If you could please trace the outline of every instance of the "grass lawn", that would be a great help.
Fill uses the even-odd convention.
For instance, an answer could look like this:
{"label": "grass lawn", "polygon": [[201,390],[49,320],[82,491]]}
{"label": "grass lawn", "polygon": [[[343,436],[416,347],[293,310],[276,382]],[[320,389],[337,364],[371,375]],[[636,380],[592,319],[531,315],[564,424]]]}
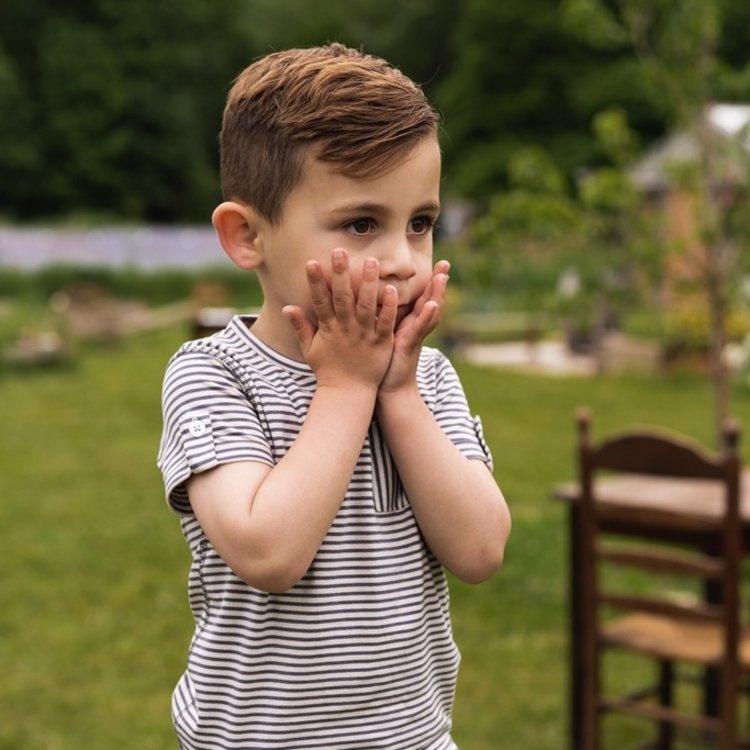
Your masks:
{"label": "grass lawn", "polygon": [[[184,335],[180,329],[140,336],[108,348],[85,349],[74,366],[65,369],[0,373],[2,406],[0,523],[3,561],[0,589],[0,750],[156,750],[175,748],[169,714],[170,692],[183,667],[191,628],[186,593],[188,553],[174,516],[166,509],[155,458],[160,429],[159,390],[165,363]],[[668,425],[710,444],[712,433],[710,392],[705,382],[685,377],[659,381],[636,378],[589,380],[526,376],[459,365],[472,408],[483,415],[486,435],[494,454],[496,475],[511,505],[515,525],[503,572],[477,588],[452,582],[454,623],[463,658],[455,716],[455,736],[462,750],[559,750],[564,747],[566,691],[565,650],[565,530],[563,509],[549,501],[550,485],[573,476],[573,412],[583,402],[593,408],[595,434],[638,420]],[[750,393],[740,391],[734,396],[735,415],[750,426]]]}

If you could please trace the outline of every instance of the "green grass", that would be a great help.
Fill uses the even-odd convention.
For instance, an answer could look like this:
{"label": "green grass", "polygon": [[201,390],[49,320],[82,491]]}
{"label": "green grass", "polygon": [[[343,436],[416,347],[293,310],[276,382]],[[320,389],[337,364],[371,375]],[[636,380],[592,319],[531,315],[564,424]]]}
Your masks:
{"label": "green grass", "polygon": [[[0,373],[2,431],[0,436],[2,565],[0,588],[0,750],[158,750],[175,747],[169,715],[170,692],[184,664],[191,626],[186,594],[188,553],[174,516],[167,510],[155,461],[160,425],[159,391],[164,365],[185,334],[177,329],[137,337],[112,347],[83,347],[76,364],[68,368]],[[511,507],[515,523],[503,571],[488,583],[473,588],[452,581],[454,625],[463,656],[455,714],[455,736],[462,750],[559,750],[564,747],[566,699],[565,510],[549,500],[550,486],[573,475],[573,412],[583,402],[593,408],[595,434],[638,420],[668,425],[710,444],[712,433],[710,393],[706,383],[686,377],[661,381],[633,378],[591,380],[534,377],[462,365],[460,371],[473,409],[482,414],[487,438],[494,453],[496,474]],[[733,399],[737,416],[750,425],[750,394],[738,392]]]}
{"label": "green grass", "polygon": [[0,381],[3,406],[1,447],[3,499],[0,512],[4,566],[0,594],[0,659],[5,677],[0,682],[0,747],[4,750],[76,748],[165,748],[174,746],[169,725],[169,686],[180,668],[191,627],[184,591],[187,555],[178,530],[163,501],[154,459],[159,433],[159,385],[168,352],[178,342],[176,332],[134,339],[116,348],[85,352],[75,367],[5,375]]}

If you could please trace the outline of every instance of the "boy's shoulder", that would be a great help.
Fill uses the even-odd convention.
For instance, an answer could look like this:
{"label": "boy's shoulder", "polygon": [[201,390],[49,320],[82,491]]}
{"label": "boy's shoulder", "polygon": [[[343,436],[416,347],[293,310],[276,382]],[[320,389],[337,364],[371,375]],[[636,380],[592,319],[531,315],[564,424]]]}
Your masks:
{"label": "boy's shoulder", "polygon": [[221,371],[244,387],[249,387],[252,381],[259,379],[306,385],[314,381],[314,375],[307,364],[294,361],[279,354],[251,333],[251,328],[255,315],[235,315],[224,328],[210,335],[184,342],[172,356],[168,364],[166,376],[167,381],[189,377],[201,378],[201,373],[212,372],[218,376]]}
{"label": "boy's shoulder", "polygon": [[224,327],[208,335],[186,341],[178,348],[171,358],[171,362],[189,359],[213,359],[222,363],[237,363],[242,362],[248,364],[258,360],[265,360],[274,353],[249,331],[257,316],[238,314],[232,317]]}
{"label": "boy's shoulder", "polygon": [[217,329],[212,333],[185,341],[176,352],[175,356],[183,353],[198,352],[227,351],[246,351],[251,349],[252,338],[248,335],[242,335],[248,331],[250,325],[254,322],[255,316],[233,315],[223,327]]}
{"label": "boy's shoulder", "polygon": [[225,327],[212,334],[186,341],[173,353],[167,365],[166,376],[167,381],[182,377],[187,373],[206,368],[228,370],[241,380],[241,373],[251,366],[256,354],[253,337],[248,334],[246,317],[238,315],[233,317]]}

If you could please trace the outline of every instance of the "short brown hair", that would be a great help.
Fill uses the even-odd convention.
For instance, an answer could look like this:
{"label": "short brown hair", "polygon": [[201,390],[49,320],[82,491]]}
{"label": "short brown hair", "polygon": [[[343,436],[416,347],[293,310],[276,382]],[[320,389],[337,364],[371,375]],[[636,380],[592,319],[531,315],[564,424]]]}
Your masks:
{"label": "short brown hair", "polygon": [[315,157],[354,177],[368,177],[384,172],[425,137],[438,134],[439,117],[418,85],[384,60],[336,43],[321,47],[288,50],[267,55],[247,67],[236,79],[228,95],[220,133],[221,184],[225,200],[238,200],[253,206],[262,216],[274,223],[280,220],[285,199],[301,178],[306,154],[311,146]]}

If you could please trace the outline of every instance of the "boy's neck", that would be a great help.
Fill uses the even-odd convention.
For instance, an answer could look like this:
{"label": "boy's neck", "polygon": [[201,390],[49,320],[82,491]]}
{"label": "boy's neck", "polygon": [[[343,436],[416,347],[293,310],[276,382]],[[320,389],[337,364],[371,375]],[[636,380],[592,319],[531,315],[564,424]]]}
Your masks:
{"label": "boy's neck", "polygon": [[301,362],[305,361],[295,334],[290,323],[279,310],[276,310],[265,302],[252,326],[252,332],[259,340],[282,356]]}

